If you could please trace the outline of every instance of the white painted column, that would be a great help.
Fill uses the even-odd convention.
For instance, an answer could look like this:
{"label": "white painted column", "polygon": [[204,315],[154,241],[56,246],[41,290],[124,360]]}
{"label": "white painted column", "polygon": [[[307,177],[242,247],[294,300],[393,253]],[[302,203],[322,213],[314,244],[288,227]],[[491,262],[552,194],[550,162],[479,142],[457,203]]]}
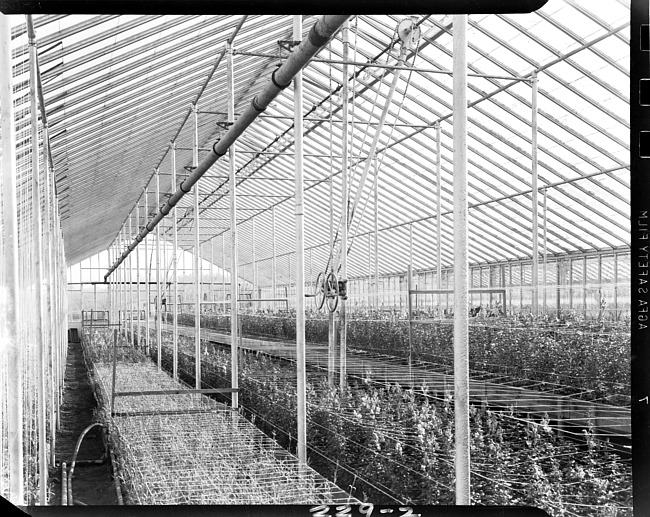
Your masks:
{"label": "white painted column", "polygon": [[[137,307],[137,338],[138,348],[142,350],[142,338],[140,314],[141,314],[141,281],[140,258],[141,249],[137,248],[135,249],[136,259],[136,271],[137,293],[136,301]],[[140,218],[140,207],[139,200],[135,207],[136,229],[136,235],[141,231]]]}
{"label": "white painted column", "polygon": [[[436,132],[436,181],[437,185],[436,190],[436,254],[437,280],[437,289],[442,289],[441,246],[442,248],[441,237],[441,164],[441,134],[440,121],[436,121],[434,125]],[[442,295],[438,293],[438,310],[439,318],[442,319],[443,310],[442,307]]]}
{"label": "white painted column", "polygon": [[[342,168],[341,172],[342,190],[341,208],[342,212],[341,239],[341,266],[339,278],[345,283],[347,276],[348,216],[348,123],[349,108],[348,103],[348,75],[349,27],[349,23],[346,19],[343,25],[342,30],[343,54],[341,99],[342,105]],[[342,388],[346,386],[347,382],[346,359],[347,332],[346,309],[346,301],[341,297],[339,305],[340,338],[339,349],[340,355],[339,359],[340,365],[339,384]]]}
{"label": "white painted column", "polygon": [[[201,289],[201,264],[200,241],[199,200],[199,191],[201,182],[200,178],[194,186],[193,200],[194,216],[194,251],[195,309],[195,385],[196,389],[201,389],[201,348],[200,344],[201,334],[201,323],[200,325],[202,296]],[[193,167],[198,167],[198,109],[196,105],[193,105],[194,138],[193,151]]]}
{"label": "white painted column", "polygon": [[[155,323],[156,331],[157,353],[157,366],[161,370],[162,340],[161,317],[161,275],[160,252],[160,225],[156,225],[156,294]],[[156,203],[154,208],[154,212],[157,212],[160,205],[160,180],[159,169],[156,169],[155,174],[156,178]]]}
{"label": "white painted column", "polygon": [[538,217],[538,168],[537,145],[537,116],[538,112],[537,103],[538,84],[536,71],[531,75],[532,97],[532,118],[531,122],[532,130],[532,163],[531,167],[532,171],[532,283],[532,314],[537,316],[539,311],[539,281],[538,277],[539,261],[539,255],[538,242],[539,238]]}
{"label": "white painted column", "polygon": [[[177,224],[176,206],[171,210],[172,222],[172,230],[173,254],[172,258],[173,264],[173,333],[172,337],[173,359],[172,373],[174,379],[178,380],[178,253]],[[171,179],[174,191],[177,182],[176,173],[176,144],[172,141],[171,148]]]}
{"label": "white painted column", "polygon": [[[236,145],[234,142],[228,150],[229,160],[230,209],[231,241],[231,268],[230,272],[231,282],[231,388],[238,389],[238,296],[238,245],[237,218],[235,162],[236,158]],[[234,78],[232,45],[227,43],[227,77],[228,99],[228,121],[234,123]],[[238,409],[238,393],[232,392],[232,405],[233,409]]]}
{"label": "white painted column", "polygon": [[[37,356],[38,379],[37,398],[38,469],[39,485],[39,497],[38,501],[40,505],[47,505],[47,490],[48,474],[47,451],[46,406],[46,362],[47,338],[45,332],[45,308],[42,294],[43,288],[43,262],[41,194],[39,162],[39,139],[37,95],[36,44],[31,15],[27,19],[29,38],[29,89],[31,124],[31,141],[32,205],[31,209],[32,213],[32,258],[35,277],[34,301],[37,309],[33,324],[36,330],[38,351]],[[7,70],[12,71],[10,66]]]}
{"label": "white painted column", "polygon": [[454,15],[453,20],[453,152],[454,242],[454,365],[455,439],[456,505],[466,505],[470,504],[470,458],[469,435],[469,395],[468,312],[468,236],[467,173],[467,63],[466,59],[467,39],[467,15]]}
{"label": "white painted column", "polygon": [[[295,159],[295,217],[296,239],[296,340],[297,354],[296,358],[297,374],[297,412],[298,416],[297,427],[297,455],[301,464],[307,465],[306,438],[306,375],[305,352],[305,323],[304,248],[304,196],[303,173],[303,105],[302,70],[294,76],[294,137]],[[293,41],[300,41],[302,37],[302,15],[294,15],[293,22]]]}
{"label": "white painted column", "polygon": [[[145,344],[146,342],[145,351],[148,356],[150,352],[150,275],[148,246],[149,236],[146,236],[144,242],[145,258],[144,256],[145,268],[146,304],[145,314],[146,320],[146,337]],[[144,196],[144,207],[145,213],[144,222],[147,226],[149,217],[148,196],[148,189],[145,187]]]}

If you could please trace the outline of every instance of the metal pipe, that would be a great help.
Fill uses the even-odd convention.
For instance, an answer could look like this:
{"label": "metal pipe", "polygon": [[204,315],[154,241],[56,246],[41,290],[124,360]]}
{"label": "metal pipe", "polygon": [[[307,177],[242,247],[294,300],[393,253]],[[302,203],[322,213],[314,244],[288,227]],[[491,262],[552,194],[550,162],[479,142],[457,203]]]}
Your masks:
{"label": "metal pipe", "polygon": [[[158,225],[156,228],[156,294],[155,321],[156,332],[157,354],[157,362],[158,370],[162,368],[161,360],[162,350],[161,308],[161,279],[160,256],[160,228]],[[160,192],[159,169],[156,169],[156,183],[155,187],[156,203],[156,207],[160,204]]]}
{"label": "metal pipe", "polygon": [[344,15],[326,15],[319,19],[314,25],[307,36],[281,66],[272,73],[271,79],[263,89],[253,100],[241,116],[231,125],[226,133],[213,146],[212,150],[189,176],[180,185],[178,189],[145,227],[105,275],[105,279],[119,266],[124,259],[158,224],[180,200],[218,159],[226,154],[228,150],[248,127],[268,106],[291,81],[294,75],[306,65],[310,60],[330,39],[348,17]]}
{"label": "metal pipe", "polygon": [[[194,338],[195,352],[195,385],[196,389],[201,389],[201,348],[200,344],[201,332],[201,304],[202,298],[201,287],[201,274],[202,270],[199,235],[199,184],[197,180],[196,188],[194,190],[193,202],[194,216],[194,253],[193,260],[194,264],[195,312],[195,333]],[[193,112],[194,138],[193,162],[193,167],[198,167],[198,115],[195,104],[192,108]]]}
{"label": "metal pipe", "polygon": [[[379,125],[375,133],[364,167],[355,196],[350,209],[349,224],[352,224],[352,220],[357,206],[361,197],[372,159],[374,158],[377,147],[394,94],[400,77],[401,71],[397,70],[394,76],[388,95],[387,94],[385,105],[380,118]],[[403,63],[405,59],[407,49],[405,44],[401,44],[398,63]]]}
{"label": "metal pipe", "polygon": [[[303,95],[302,72],[298,71],[293,79],[294,87],[294,135],[295,157],[295,217],[296,247],[296,357],[297,379],[297,453],[299,461],[305,467],[307,463],[306,440],[306,375],[305,352],[305,309],[304,262],[305,258],[304,241],[304,217],[303,148]],[[297,41],[302,37],[302,15],[293,15],[293,38]]]}
{"label": "metal pipe", "polygon": [[[342,141],[341,154],[342,158],[341,171],[342,192],[341,199],[341,215],[342,219],[341,230],[340,261],[341,267],[340,272],[342,281],[347,282],[347,261],[349,220],[348,215],[348,168],[349,164],[348,135],[349,95],[348,78],[349,74],[348,65],[344,64],[342,68],[342,87],[341,92],[342,114]],[[346,301],[342,296],[339,306],[340,335],[339,342],[339,386],[344,389],[347,383],[346,360],[347,331],[346,310]],[[342,33],[343,53],[343,60],[348,61],[349,43],[349,25],[346,19],[343,25]],[[332,263],[332,269],[336,270],[336,266]]]}
{"label": "metal pipe", "polygon": [[[133,304],[133,278],[132,257],[130,254],[128,260],[129,294],[129,303],[128,303],[130,319],[130,343],[133,344],[134,336],[134,327]],[[128,229],[129,239],[131,239],[133,230],[132,225],[132,214],[129,214],[128,225]],[[95,287],[95,296],[96,294],[96,284]],[[95,304],[96,306],[96,299]]]}
{"label": "metal pipe", "polygon": [[546,314],[547,306],[547,247],[547,191],[544,187],[543,192],[543,287],[544,290],[543,295],[543,304],[544,314]]}
{"label": "metal pipe", "polygon": [[[436,140],[436,257],[437,279],[437,288],[442,290],[442,277],[441,250],[442,246],[441,239],[441,194],[442,190],[441,185],[441,133],[440,122],[435,122]],[[438,297],[438,314],[441,320],[442,318],[442,299],[440,295]]]}
{"label": "metal pipe", "polygon": [[[150,352],[150,284],[149,286],[150,278],[148,244],[148,239],[144,239],[145,253],[145,266],[146,288],[146,307],[145,311],[146,323],[146,344],[145,351],[148,356]],[[149,216],[148,199],[148,189],[145,188],[144,193],[145,221],[145,227],[146,225],[146,221]]]}
{"label": "metal pipe", "polygon": [[[178,380],[178,249],[177,226],[176,208],[174,208],[171,215],[172,219],[172,231],[173,253],[172,257],[173,263],[173,332],[172,337],[173,359],[172,373],[175,380]],[[175,142],[171,142],[171,176],[172,188],[176,187],[176,151]]]}
{"label": "metal pipe", "polygon": [[[136,300],[137,308],[137,340],[138,348],[142,349],[141,330],[140,314],[141,300],[141,281],[140,258],[140,254],[139,250],[136,254],[136,265],[137,273],[136,277],[137,283],[137,295]],[[136,227],[136,232],[138,232],[140,227],[140,219],[139,200],[135,207]]]}
{"label": "metal pipe", "polygon": [[221,234],[222,240],[221,244],[222,258],[221,264],[222,264],[221,270],[222,282],[222,288],[221,290],[222,300],[225,300],[226,296],[225,295],[226,286],[225,277],[226,268],[225,255],[225,232]]}
{"label": "metal pipe", "polygon": [[454,363],[455,441],[456,505],[470,505],[470,461],[469,438],[469,395],[468,292],[468,242],[467,167],[467,61],[466,57],[467,43],[467,15],[454,15],[453,20],[453,114],[453,155],[454,239]]}
{"label": "metal pipe", "polygon": [[36,41],[31,14],[27,16],[29,55],[29,90],[31,121],[31,130],[32,150],[31,154],[32,190],[32,213],[33,235],[32,239],[35,246],[32,255],[33,265],[35,272],[35,286],[34,293],[37,315],[33,323],[36,328],[38,352],[37,359],[38,377],[37,400],[39,497],[39,505],[47,505],[47,487],[48,473],[47,450],[46,403],[46,338],[45,327],[45,309],[42,297],[43,275],[43,255],[40,186],[40,181],[38,123],[38,105],[36,89],[37,82],[36,59]]}
{"label": "metal pipe", "polygon": [[[275,208],[274,204],[271,209],[272,221],[272,289],[273,291],[272,298],[275,298],[277,295],[277,287],[276,264],[276,229]],[[274,310],[275,308],[275,302],[274,304]]]}
{"label": "metal pipe", "polygon": [[379,245],[378,234],[379,230],[378,217],[378,189],[379,171],[376,158],[375,159],[375,170],[374,193],[374,285],[374,299],[375,309],[379,309]]}
{"label": "metal pipe", "polygon": [[[238,389],[238,368],[238,307],[237,303],[238,295],[238,245],[236,187],[236,149],[234,144],[228,148],[229,160],[230,204],[231,256],[231,268],[230,272],[231,288],[231,388]],[[227,80],[228,98],[228,121],[233,123],[230,128],[234,128],[234,78],[232,46],[228,43],[227,54]],[[232,409],[238,409],[238,392],[232,392]]]}
{"label": "metal pipe", "polygon": [[538,86],[537,73],[533,72],[531,76],[532,97],[531,104],[532,113],[531,126],[532,134],[531,145],[532,199],[532,281],[532,315],[538,316],[538,291],[539,281],[538,276],[539,260],[538,237],[539,228],[538,219],[538,167],[537,144],[537,137],[538,129],[537,125],[538,105]]}

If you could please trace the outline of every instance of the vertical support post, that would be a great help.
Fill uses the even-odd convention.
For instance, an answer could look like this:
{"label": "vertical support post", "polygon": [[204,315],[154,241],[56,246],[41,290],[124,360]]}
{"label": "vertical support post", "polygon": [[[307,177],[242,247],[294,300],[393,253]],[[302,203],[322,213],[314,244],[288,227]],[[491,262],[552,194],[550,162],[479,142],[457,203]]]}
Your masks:
{"label": "vertical support post", "polygon": [[[196,389],[201,389],[201,348],[200,344],[201,334],[201,305],[202,301],[201,286],[201,263],[200,248],[199,193],[200,180],[198,180],[194,187],[193,199],[194,219],[194,258],[195,302],[195,385]],[[193,167],[198,167],[198,109],[196,104],[192,105],[194,128],[193,159]]]}
{"label": "vertical support post", "polygon": [[255,243],[256,239],[255,232],[255,220],[254,216],[251,220],[251,236],[252,258],[252,279],[253,285],[252,294],[251,298],[261,298],[257,294],[258,285],[257,276],[256,258],[255,249]]}
{"label": "vertical support post", "polygon": [[[230,273],[231,287],[231,387],[234,389],[238,388],[238,302],[238,243],[236,189],[236,145],[234,142],[228,150],[229,160],[230,207],[231,243],[231,269]],[[234,123],[234,77],[232,44],[227,42],[227,72],[228,108],[228,121]],[[232,409],[238,409],[238,392],[232,392]]]}
{"label": "vertical support post", "polygon": [[618,254],[615,253],[614,256],[614,311],[615,318],[618,322]]}
{"label": "vertical support post", "polygon": [[[340,279],[345,283],[347,279],[347,257],[349,216],[348,211],[348,134],[349,95],[348,88],[349,73],[348,68],[349,36],[349,23],[346,19],[342,27],[342,33],[343,53],[341,102],[342,102],[342,163],[341,174],[342,188],[341,211],[342,216],[340,253],[341,259]],[[345,388],[347,379],[346,364],[347,334],[346,301],[342,296],[339,307],[340,340],[339,349],[340,353],[339,368],[340,366],[339,384],[341,388]]]}
{"label": "vertical support post", "polygon": [[214,268],[215,264],[214,259],[214,238],[210,238],[210,249],[211,253],[210,258],[210,293],[209,300],[213,301],[215,300],[214,277]]}
{"label": "vertical support post", "polygon": [[[177,225],[176,206],[172,210],[172,231],[173,253],[172,257],[173,265],[173,330],[172,337],[173,359],[172,374],[174,379],[178,381],[178,250]],[[171,179],[173,188],[176,188],[176,145],[173,141],[171,144]]]}
{"label": "vertical support post", "polygon": [[412,312],[412,297],[411,293],[412,289],[412,266],[410,263],[407,268],[407,297],[408,319],[408,341],[409,347],[408,356],[409,374],[409,378],[412,384],[413,377],[412,379],[412,321],[413,317]]}
{"label": "vertical support post", "polygon": [[[59,326],[56,317],[56,307],[55,290],[56,286],[54,270],[54,255],[52,231],[52,205],[53,192],[51,175],[52,171],[49,160],[49,137],[47,121],[43,114],[45,109],[44,104],[39,104],[42,114],[43,156],[45,187],[45,208],[46,246],[47,250],[45,254],[47,262],[47,296],[49,311],[49,323],[48,364],[48,377],[51,381],[49,392],[50,431],[49,435],[50,445],[50,465],[55,465],[56,434],[59,424],[59,418],[58,387],[60,380],[58,376],[58,357],[57,352],[58,334],[57,330]],[[0,412],[0,422],[3,421],[1,410]],[[41,77],[37,77],[39,84]]]}
{"label": "vertical support post", "polygon": [[[296,334],[297,398],[297,413],[298,417],[297,426],[297,456],[301,465],[307,465],[306,438],[306,375],[305,352],[305,323],[304,248],[304,203],[303,158],[303,105],[302,70],[294,76],[294,130],[295,152],[295,217],[296,239]],[[302,39],[302,15],[293,15],[293,38],[296,42]]]}
{"label": "vertical support post", "polygon": [[[221,260],[222,268],[222,288],[221,292],[222,296],[222,300],[225,301],[226,299],[225,291],[226,289],[225,274],[226,270],[225,253],[225,232],[221,233],[222,241],[221,245],[222,255],[222,262]],[[220,306],[225,310],[225,306],[221,305]]]}
{"label": "vertical support post", "polygon": [[[129,285],[129,303],[128,303],[130,319],[130,343],[133,344],[134,330],[133,298],[133,280],[132,257],[131,252],[128,257]],[[129,214],[128,225],[128,235],[129,233],[128,241],[133,240],[132,223],[131,218],[132,214]],[[95,286],[95,299],[96,297],[96,284]],[[96,305],[96,299],[94,304]]]}
{"label": "vertical support post", "polygon": [[582,295],[583,303],[584,315],[586,319],[587,316],[587,278],[588,274],[587,265],[587,259],[586,254],[583,258],[583,291]]}
{"label": "vertical support post", "polygon": [[111,417],[114,412],[114,406],[116,387],[116,362],[117,350],[118,332],[115,328],[113,335],[113,342],[112,373],[111,396]]}
{"label": "vertical support post", "polygon": [[538,224],[538,168],[537,145],[537,136],[538,132],[537,121],[538,109],[537,105],[538,89],[537,73],[533,72],[531,76],[532,96],[532,118],[531,122],[532,130],[532,164],[531,166],[532,174],[532,274],[531,280],[532,286],[532,315],[538,316],[538,293],[539,285],[538,272],[539,264],[538,235],[539,231]]}
{"label": "vertical support post", "polygon": [[[38,445],[39,505],[47,505],[47,476],[48,472],[47,453],[46,404],[45,400],[46,382],[46,356],[45,311],[42,294],[43,278],[43,256],[40,187],[38,113],[36,88],[37,84],[36,42],[31,15],[27,15],[27,20],[29,36],[29,66],[30,86],[29,90],[31,121],[31,138],[32,148],[31,152],[32,194],[32,205],[33,243],[35,248],[32,254],[33,265],[35,272],[35,302],[37,313],[35,323],[37,339],[37,362],[38,374],[37,411]],[[12,149],[10,153],[14,153],[16,149]],[[7,70],[12,71],[10,66]]]}
{"label": "vertical support post", "polygon": [[[275,205],[273,205],[271,210],[272,220],[272,288],[273,292],[272,294],[272,298],[276,298],[277,294],[277,285],[276,262],[276,224],[275,209]],[[274,310],[276,305],[274,301],[273,303]]]}
{"label": "vertical support post", "polygon": [[[137,293],[136,301],[137,317],[137,338],[138,348],[142,349],[141,330],[141,281],[140,258],[140,249],[136,247],[136,271]],[[136,231],[139,235],[140,229],[140,211],[139,200],[135,208],[136,227]]]}
{"label": "vertical support post", "polygon": [[[160,225],[156,225],[156,294],[155,321],[156,332],[157,352],[157,364],[159,370],[162,366],[161,362],[162,348],[161,313],[161,279],[160,250]],[[157,167],[155,172],[156,180],[156,203],[154,211],[157,211],[160,204],[160,179],[159,170]]]}
{"label": "vertical support post", "polygon": [[469,407],[468,300],[468,243],[467,168],[467,62],[466,58],[467,40],[467,15],[453,15],[453,181],[454,241],[454,320],[455,444],[456,505],[470,505]]}
{"label": "vertical support post", "polygon": [[[441,134],[440,121],[436,121],[434,125],[436,133],[436,257],[437,279],[437,289],[442,289],[441,247]],[[442,294],[438,294],[438,314],[440,319],[442,319]]]}
{"label": "vertical support post", "polygon": [[543,190],[543,291],[543,308],[544,314],[546,314],[547,306],[547,190],[545,187]]}
{"label": "vertical support post", "polygon": [[[148,245],[149,238],[145,236],[144,245],[145,255],[144,259],[145,263],[145,274],[146,296],[146,307],[145,311],[146,323],[146,344],[145,349],[146,355],[150,355],[150,283],[149,285],[150,275]],[[145,225],[148,224],[149,213],[148,202],[148,189],[145,187],[144,196],[144,208],[145,212],[144,221]]]}
{"label": "vertical support post", "polygon": [[379,311],[379,249],[378,230],[379,226],[378,219],[378,179],[379,171],[376,158],[375,159],[374,198],[374,272],[374,282],[375,288],[374,293],[375,305],[375,309]]}

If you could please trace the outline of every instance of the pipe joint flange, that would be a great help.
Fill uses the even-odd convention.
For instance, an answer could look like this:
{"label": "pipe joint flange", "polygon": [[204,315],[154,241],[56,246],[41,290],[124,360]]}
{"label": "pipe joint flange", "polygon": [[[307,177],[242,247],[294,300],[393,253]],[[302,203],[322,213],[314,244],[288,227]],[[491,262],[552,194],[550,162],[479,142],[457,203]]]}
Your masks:
{"label": "pipe joint flange", "polygon": [[222,157],[225,156],[226,152],[221,153],[217,151],[216,145],[220,142],[220,139],[219,139],[215,141],[212,147],[212,150],[214,154],[218,157]]}
{"label": "pipe joint flange", "polygon": [[282,85],[276,81],[275,76],[275,75],[279,69],[275,69],[277,70],[274,70],[271,76],[271,80],[276,87],[281,90],[283,90],[290,86],[291,82],[285,85]]}
{"label": "pipe joint flange", "polygon": [[[186,194],[190,192],[191,190],[192,189],[186,190],[185,190],[184,186],[183,188],[184,182],[181,182],[179,186],[180,190],[184,193]],[[150,231],[152,231],[151,229]]]}
{"label": "pipe joint flange", "polygon": [[259,113],[263,113],[261,112],[265,111],[266,107],[262,106],[259,105],[257,101],[257,96],[256,96],[252,99],[251,104],[251,106]]}

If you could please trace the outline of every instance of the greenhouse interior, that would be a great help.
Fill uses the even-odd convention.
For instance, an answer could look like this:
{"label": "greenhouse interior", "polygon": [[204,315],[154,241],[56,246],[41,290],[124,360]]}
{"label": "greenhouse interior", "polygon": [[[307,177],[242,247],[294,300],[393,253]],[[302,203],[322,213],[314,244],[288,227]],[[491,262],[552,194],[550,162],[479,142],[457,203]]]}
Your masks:
{"label": "greenhouse interior", "polygon": [[630,1],[549,0],[531,12],[357,15],[241,14],[1,14],[0,334],[1,495],[17,506],[148,505],[310,505],[310,514],[353,506],[367,516],[373,507],[420,508],[429,505],[530,506],[554,516],[624,516],[633,514],[630,370],[631,317],[630,164]]}

